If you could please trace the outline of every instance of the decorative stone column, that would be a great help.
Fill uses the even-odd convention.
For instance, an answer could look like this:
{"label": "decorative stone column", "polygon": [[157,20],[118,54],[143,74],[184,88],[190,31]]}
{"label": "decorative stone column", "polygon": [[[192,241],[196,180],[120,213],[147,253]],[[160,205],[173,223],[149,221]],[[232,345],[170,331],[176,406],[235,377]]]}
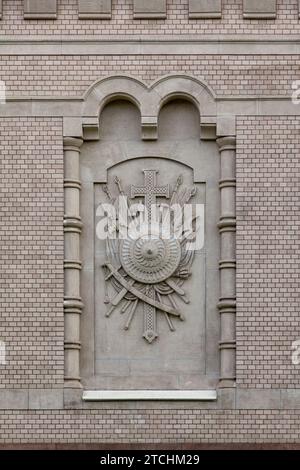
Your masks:
{"label": "decorative stone column", "polygon": [[221,245],[221,250],[219,266],[220,272],[220,300],[218,306],[221,317],[220,359],[220,387],[234,387],[236,375],[236,344],[235,335],[236,313],[236,260],[235,247],[236,217],[235,196],[236,190],[235,167],[235,156],[236,146],[235,137],[230,136],[217,139],[221,160],[220,164],[221,170],[221,175],[219,184],[221,201],[221,211],[219,225]]}
{"label": "decorative stone column", "polygon": [[64,306],[65,334],[65,387],[76,388],[81,388],[79,363],[80,355],[80,317],[83,306],[80,294],[80,272],[81,268],[80,253],[80,237],[82,225],[80,214],[80,168],[79,164],[80,150],[83,140],[78,138],[68,137],[64,137],[64,173],[65,177],[64,182],[65,209],[64,222],[65,247],[64,262],[64,281],[65,285]]}

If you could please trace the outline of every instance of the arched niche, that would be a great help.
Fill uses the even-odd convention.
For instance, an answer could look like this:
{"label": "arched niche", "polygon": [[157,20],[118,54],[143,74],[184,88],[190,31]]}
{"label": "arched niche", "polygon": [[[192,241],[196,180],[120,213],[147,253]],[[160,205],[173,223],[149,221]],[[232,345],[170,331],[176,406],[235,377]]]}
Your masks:
{"label": "arched niche", "polygon": [[[234,137],[228,136],[216,141],[216,102],[214,94],[208,85],[192,77],[175,75],[162,78],[149,86],[131,77],[111,77],[95,82],[83,97],[82,116],[64,128],[77,130],[65,138],[65,158],[78,164],[74,185],[68,173],[65,178],[69,203],[67,212],[72,210],[72,197],[76,196],[79,216],[66,215],[67,224],[76,225],[76,254],[81,260],[66,260],[66,278],[69,284],[76,269],[76,296],[67,297],[66,312],[66,364],[76,364],[73,370],[80,371],[80,377],[66,377],[66,387],[80,385],[87,389],[174,389],[178,390],[215,389],[219,385],[234,386],[235,347],[234,330],[235,300],[235,271],[234,248],[235,215],[234,200]],[[108,262],[106,244],[96,239],[97,208],[103,201],[112,200],[121,192],[133,200],[137,196],[146,201],[143,191],[151,186],[151,190],[160,202],[171,200],[180,179],[187,189],[196,187],[194,202],[204,207],[204,245],[195,255],[195,265],[185,287],[191,301],[182,306],[182,316],[187,320],[182,328],[171,328],[168,320],[155,324],[156,332],[155,341],[149,341],[143,332],[143,298],[139,297],[138,308],[130,328],[124,328],[123,314],[112,304],[113,292],[107,290],[102,265]],[[66,245],[71,247],[71,239],[66,235]],[[81,326],[78,330],[78,313],[81,313]],[[114,315],[106,315],[111,306]],[[78,136],[80,122],[83,133]],[[82,196],[78,207],[79,190]],[[152,305],[159,312],[158,303]],[[80,239],[80,255],[77,247]],[[69,163],[65,168],[70,173]],[[80,270],[80,284],[77,274]]]}

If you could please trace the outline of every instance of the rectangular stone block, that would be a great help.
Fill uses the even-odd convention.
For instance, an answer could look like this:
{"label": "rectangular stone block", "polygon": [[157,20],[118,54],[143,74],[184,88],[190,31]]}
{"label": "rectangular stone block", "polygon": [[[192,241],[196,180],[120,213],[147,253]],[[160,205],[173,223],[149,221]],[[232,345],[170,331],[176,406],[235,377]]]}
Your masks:
{"label": "rectangular stone block", "polygon": [[279,389],[236,389],[236,409],[273,409],[280,408],[281,397],[281,393]]}
{"label": "rectangular stone block", "polygon": [[134,0],[134,19],[162,19],[166,18],[166,0]]}
{"label": "rectangular stone block", "polygon": [[236,117],[233,115],[227,115],[225,116],[219,116],[217,119],[217,136],[219,137],[235,135],[236,133]]}
{"label": "rectangular stone block", "polygon": [[40,409],[44,410],[49,409],[59,409],[63,408],[63,389],[29,389],[29,409]]}
{"label": "rectangular stone block", "polygon": [[276,0],[244,0],[243,7],[243,17],[247,19],[272,19],[276,18]]}
{"label": "rectangular stone block", "polygon": [[63,136],[66,137],[80,137],[81,139],[83,132],[82,120],[81,118],[73,117],[64,117],[63,120]]}
{"label": "rectangular stone block", "polygon": [[112,13],[111,0],[78,0],[78,13],[79,19],[110,19]]}
{"label": "rectangular stone block", "polygon": [[281,404],[283,409],[291,409],[293,410],[300,409],[300,389],[288,389],[286,390],[282,390],[281,395],[281,399],[282,403]]}
{"label": "rectangular stone block", "polygon": [[221,18],[222,12],[222,0],[189,0],[189,18],[193,19],[202,18]]}
{"label": "rectangular stone block", "polygon": [[0,410],[9,409],[28,409],[28,390],[16,389],[2,389],[4,390],[0,390]]}
{"label": "rectangular stone block", "polygon": [[57,0],[24,0],[24,19],[57,19]]}
{"label": "rectangular stone block", "polygon": [[218,408],[221,409],[233,409],[235,408],[236,394],[236,389],[232,388],[220,388],[218,391]]}

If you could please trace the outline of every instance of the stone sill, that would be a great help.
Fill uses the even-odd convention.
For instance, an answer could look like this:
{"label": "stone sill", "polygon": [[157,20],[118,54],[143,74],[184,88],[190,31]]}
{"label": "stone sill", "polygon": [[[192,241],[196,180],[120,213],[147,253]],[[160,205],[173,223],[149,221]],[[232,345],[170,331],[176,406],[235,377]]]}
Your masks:
{"label": "stone sill", "polygon": [[134,13],[133,18],[136,19],[166,19],[167,16],[166,13]]}
{"label": "stone sill", "polygon": [[103,391],[97,390],[91,390],[89,391],[84,391],[82,398],[85,401],[111,401],[150,400],[182,400],[189,401],[193,400],[200,401],[213,401],[217,399],[217,394],[216,390],[107,390]]}
{"label": "stone sill", "polygon": [[222,18],[222,14],[220,13],[211,13],[208,12],[204,13],[189,13],[189,19],[220,19]]}
{"label": "stone sill", "polygon": [[112,17],[111,13],[80,13],[79,12],[78,17],[80,20],[92,20],[99,19],[110,20]]}
{"label": "stone sill", "polygon": [[57,14],[55,13],[24,13],[24,19],[27,20],[36,20],[41,19],[52,20],[57,19]]}
{"label": "stone sill", "polygon": [[276,19],[276,13],[244,13],[243,16],[244,19],[256,19],[261,20],[266,19],[270,20],[271,19]]}

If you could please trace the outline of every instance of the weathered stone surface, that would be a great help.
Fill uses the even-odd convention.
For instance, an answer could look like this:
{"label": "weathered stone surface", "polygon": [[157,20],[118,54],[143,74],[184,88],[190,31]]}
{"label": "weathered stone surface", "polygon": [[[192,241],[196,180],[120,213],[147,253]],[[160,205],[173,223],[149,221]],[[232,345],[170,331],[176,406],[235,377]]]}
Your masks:
{"label": "weathered stone surface", "polygon": [[166,0],[134,0],[134,18],[139,19],[145,19],[150,18],[155,19],[162,19],[166,18]]}
{"label": "weathered stone surface", "polygon": [[195,18],[193,19],[202,18],[221,18],[222,14],[222,4],[221,0],[189,0],[189,18]]}
{"label": "weathered stone surface", "polygon": [[24,0],[24,19],[56,19],[57,15],[57,0]]}
{"label": "weathered stone surface", "polygon": [[282,390],[281,393],[281,407],[284,409],[289,409],[293,410],[300,409],[300,389],[288,389],[286,390]]}
{"label": "weathered stone surface", "polygon": [[29,409],[35,410],[52,409],[59,409],[63,408],[63,388],[59,389],[29,389]]}
{"label": "weathered stone surface", "polygon": [[4,410],[11,409],[9,410],[20,409],[28,409],[28,390],[24,389],[22,390],[14,389],[0,389],[0,410]]}
{"label": "weathered stone surface", "polygon": [[[218,205],[219,195],[217,180],[219,173],[219,157],[215,142],[200,142],[199,137],[199,114],[191,104],[180,101],[165,105],[160,114],[158,140],[152,144],[152,153],[155,157],[147,157],[148,143],[141,140],[140,129],[140,119],[136,108],[131,104],[116,101],[105,108],[100,118],[100,141],[82,149],[82,211],[85,229],[82,233],[83,258],[88,261],[84,263],[82,273],[84,300],[85,304],[82,327],[82,356],[86,360],[82,369],[84,387],[114,389],[140,389],[147,388],[192,389],[207,385],[209,378],[212,386],[216,386],[218,374],[218,312],[217,308],[218,288],[218,269],[217,248],[218,244],[217,217],[213,207]],[[191,300],[187,304],[176,295],[176,309],[185,317],[184,321],[171,317],[175,331],[171,331],[170,325],[161,311],[155,312],[157,325],[152,326],[158,335],[155,341],[146,334],[148,344],[142,336],[145,331],[143,302],[141,298],[133,318],[129,323],[129,311],[120,315],[121,306],[104,304],[108,287],[111,300],[117,294],[110,285],[105,286],[103,270],[98,268],[108,260],[104,242],[96,238],[94,245],[87,242],[95,231],[94,212],[101,202],[107,201],[101,182],[106,182],[111,197],[118,197],[117,180],[130,199],[136,196],[143,198],[147,168],[152,172],[156,171],[156,183],[152,177],[153,187],[148,186],[153,198],[158,193],[157,199],[166,204],[173,193],[180,174],[183,179],[181,191],[185,188],[186,196],[193,185],[197,190],[190,202],[209,205],[206,221],[210,236],[206,241],[206,254],[210,268],[206,269],[202,250],[197,251],[194,261],[190,268],[191,276],[180,286]],[[149,278],[149,268],[145,277],[139,270],[146,262],[142,254],[144,245],[135,249],[132,258],[123,260],[122,246],[120,260],[126,273],[133,275],[136,283],[149,284],[165,282],[177,268],[177,254],[174,266],[169,261],[167,275],[164,264]],[[207,186],[206,181],[214,173],[217,184]],[[215,287],[206,293],[205,278]],[[165,82],[160,93],[166,93],[169,84]],[[106,160],[97,159],[98,154],[111,156]],[[90,331],[96,331],[94,345],[91,340]],[[161,302],[172,306],[162,293]],[[135,253],[138,258],[137,265],[131,266],[128,262],[134,262]],[[88,373],[93,362],[95,366],[95,373]],[[180,78],[177,85],[184,87],[184,80]],[[205,353],[205,340],[210,354]],[[90,204],[93,199],[95,206]]]}
{"label": "weathered stone surface", "polygon": [[111,4],[111,0],[78,0],[78,13],[80,19],[110,19],[112,14],[111,10],[112,8]]}
{"label": "weathered stone surface", "polygon": [[244,18],[255,19],[271,19],[276,18],[276,0],[244,0],[244,7],[243,14]]}
{"label": "weathered stone surface", "polygon": [[240,388],[236,390],[236,409],[265,409],[280,408],[281,397],[281,393],[279,389],[242,389]]}

